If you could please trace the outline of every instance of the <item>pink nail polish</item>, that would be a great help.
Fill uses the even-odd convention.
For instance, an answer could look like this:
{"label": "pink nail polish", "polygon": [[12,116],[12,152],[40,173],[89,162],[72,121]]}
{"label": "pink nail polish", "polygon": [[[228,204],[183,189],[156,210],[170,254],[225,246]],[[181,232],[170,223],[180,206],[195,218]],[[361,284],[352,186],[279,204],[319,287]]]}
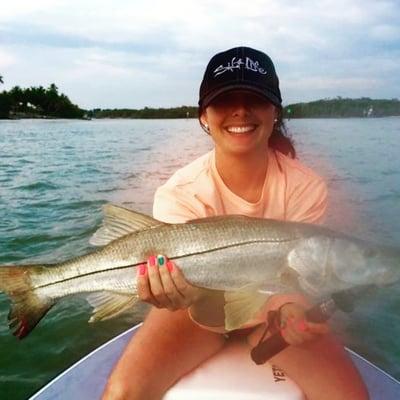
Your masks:
{"label": "pink nail polish", "polygon": [[146,272],[147,268],[145,264],[140,264],[138,270],[139,271],[139,275],[143,276],[144,274],[145,276]]}
{"label": "pink nail polish", "polygon": [[170,273],[171,272],[172,272],[174,268],[174,266],[173,262],[169,261],[168,261],[166,265]]}
{"label": "pink nail polish", "polygon": [[150,266],[155,266],[156,264],[157,258],[155,256],[151,256],[148,258],[148,262]]}
{"label": "pink nail polish", "polygon": [[297,327],[299,331],[304,332],[308,329],[307,328],[306,324],[304,320],[302,320],[297,323]]}

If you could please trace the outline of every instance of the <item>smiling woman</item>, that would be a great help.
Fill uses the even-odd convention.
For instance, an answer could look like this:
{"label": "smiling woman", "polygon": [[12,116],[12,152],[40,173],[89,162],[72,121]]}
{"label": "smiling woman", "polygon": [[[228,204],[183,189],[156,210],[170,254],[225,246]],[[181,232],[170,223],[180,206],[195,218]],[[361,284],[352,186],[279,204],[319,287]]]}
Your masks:
{"label": "smiling woman", "polygon": [[[232,111],[232,107],[243,106],[243,104],[252,109],[253,117],[258,121],[245,121],[248,116],[247,110],[243,110],[245,115],[243,122],[253,122],[254,128],[258,127],[261,123],[270,125],[262,128],[265,148],[259,147],[262,153],[268,144],[270,147],[294,158],[296,154],[294,147],[290,139],[286,134],[286,130],[282,118],[281,96],[278,77],[271,59],[265,54],[247,48],[247,54],[245,58],[241,58],[233,54],[231,59],[227,61],[227,65],[217,64],[222,61],[217,56],[212,58],[207,68],[200,88],[199,117],[200,124],[206,132],[211,133],[206,119],[216,116],[220,118],[225,113]],[[261,59],[265,69],[260,66]],[[240,130],[247,128],[242,126]]]}
{"label": "smiling woman", "polygon": [[200,118],[203,125],[207,127],[214,141],[217,152],[238,154],[248,152],[252,152],[265,159],[265,150],[268,146],[268,141],[271,135],[273,126],[277,116],[277,112],[275,107],[261,96],[244,91],[233,91],[221,95],[203,111]]}
{"label": "smiling woman", "polygon": [[[293,146],[280,129],[281,97],[278,78],[271,60],[265,53],[246,47],[237,47],[215,55],[208,64],[200,89],[199,112],[200,123],[214,141],[214,149],[175,173],[155,194],[153,213],[158,220],[171,223],[179,223],[198,218],[230,214],[242,214],[247,216],[314,223],[322,221],[326,207],[326,185],[322,179],[296,159]],[[140,298],[155,306],[134,339],[130,342],[111,376],[103,399],[160,399],[177,380],[225,346],[230,327],[226,323],[226,304],[229,294],[216,290],[206,290],[189,284],[177,265],[154,253],[138,270],[137,284]],[[238,333],[246,338],[250,347],[255,345],[264,331],[268,312],[280,310],[283,338],[291,345],[271,360],[299,385],[309,400],[322,399],[328,400],[348,398],[355,400],[368,398],[366,389],[357,371],[339,343],[328,333],[326,324],[311,323],[305,320],[305,310],[309,305],[308,300],[298,294],[272,295],[257,306],[255,312],[239,325]]]}

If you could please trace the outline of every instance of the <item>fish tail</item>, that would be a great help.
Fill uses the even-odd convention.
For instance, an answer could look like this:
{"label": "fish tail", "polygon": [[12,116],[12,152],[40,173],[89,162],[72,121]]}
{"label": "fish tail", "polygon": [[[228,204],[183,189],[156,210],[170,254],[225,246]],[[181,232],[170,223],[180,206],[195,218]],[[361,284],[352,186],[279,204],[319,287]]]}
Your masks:
{"label": "fish tail", "polygon": [[39,296],[32,285],[32,277],[43,272],[44,266],[14,266],[0,267],[0,292],[7,294],[11,302],[8,317],[9,327],[15,337],[21,339],[28,335],[54,304],[55,300],[48,297]]}

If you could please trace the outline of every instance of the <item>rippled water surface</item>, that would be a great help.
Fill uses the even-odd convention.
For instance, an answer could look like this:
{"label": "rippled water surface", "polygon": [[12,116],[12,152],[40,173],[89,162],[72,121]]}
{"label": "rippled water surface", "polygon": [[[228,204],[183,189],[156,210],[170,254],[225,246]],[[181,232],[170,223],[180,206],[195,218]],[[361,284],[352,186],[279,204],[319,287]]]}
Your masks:
{"label": "rippled water surface", "polygon": [[[194,120],[111,120],[75,121],[47,120],[0,121],[0,264],[56,262],[87,252],[90,248],[88,240],[101,222],[101,206],[110,201],[150,214],[154,190],[178,168],[211,148],[209,139]],[[296,144],[300,159],[323,175],[329,184],[330,202],[326,225],[363,238],[400,246],[400,118],[376,119],[334,119],[292,120],[287,123]],[[99,345],[135,323],[137,317],[128,315],[105,323],[87,324],[90,309],[82,299],[66,300],[54,307],[28,338],[19,342],[9,333],[6,322],[9,301],[0,293],[0,398],[25,399],[61,371]],[[346,344],[400,379],[400,345],[397,339],[400,329],[399,305],[400,291],[394,287],[380,291],[375,295],[360,301],[355,312],[350,315],[338,314],[333,321],[334,328]]]}

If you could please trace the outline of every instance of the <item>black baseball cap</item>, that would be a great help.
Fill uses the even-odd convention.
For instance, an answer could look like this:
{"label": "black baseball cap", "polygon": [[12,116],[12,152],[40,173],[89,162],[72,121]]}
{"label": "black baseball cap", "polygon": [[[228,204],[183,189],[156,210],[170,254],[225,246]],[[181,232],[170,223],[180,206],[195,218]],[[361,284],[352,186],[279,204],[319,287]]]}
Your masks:
{"label": "black baseball cap", "polygon": [[236,47],[219,53],[212,57],[207,67],[200,87],[199,98],[199,106],[203,108],[207,107],[216,97],[223,93],[234,90],[246,90],[261,95],[277,107],[282,108],[282,100],[279,85],[279,80],[272,61],[269,56],[262,52],[248,47]]}

